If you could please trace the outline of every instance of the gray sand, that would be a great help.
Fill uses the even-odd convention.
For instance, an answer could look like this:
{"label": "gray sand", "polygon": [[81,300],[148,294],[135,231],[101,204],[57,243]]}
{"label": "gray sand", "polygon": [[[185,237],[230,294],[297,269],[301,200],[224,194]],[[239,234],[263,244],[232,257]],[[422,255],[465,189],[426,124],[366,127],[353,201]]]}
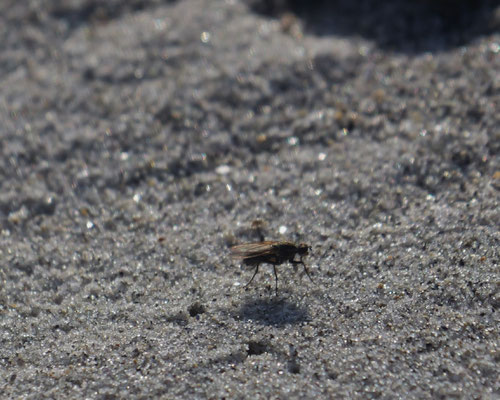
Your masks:
{"label": "gray sand", "polygon": [[[0,5],[0,398],[253,398],[500,398],[499,274],[500,178],[500,8],[495,1],[459,2],[459,9],[448,13],[454,2],[385,2],[382,6],[366,0],[339,1],[329,8],[321,1],[309,8],[284,1],[193,0],[165,1],[2,1]],[[279,265],[279,295],[275,297],[272,267],[265,264],[248,289],[243,288],[253,273],[229,257],[229,246],[258,239],[250,224],[257,219],[265,221],[265,239],[306,242],[313,248],[306,260],[315,284],[311,283],[300,266]]]}

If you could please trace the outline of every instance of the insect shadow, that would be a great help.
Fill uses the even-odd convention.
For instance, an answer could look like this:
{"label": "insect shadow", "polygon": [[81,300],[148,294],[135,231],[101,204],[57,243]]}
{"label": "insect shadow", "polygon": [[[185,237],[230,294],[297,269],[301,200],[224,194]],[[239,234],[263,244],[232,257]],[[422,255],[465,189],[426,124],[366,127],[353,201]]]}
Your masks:
{"label": "insect shadow", "polygon": [[241,306],[238,313],[240,318],[244,320],[252,320],[265,325],[278,326],[291,325],[303,322],[309,319],[309,315],[307,309],[303,306],[297,304],[286,299],[262,299],[248,298]]}

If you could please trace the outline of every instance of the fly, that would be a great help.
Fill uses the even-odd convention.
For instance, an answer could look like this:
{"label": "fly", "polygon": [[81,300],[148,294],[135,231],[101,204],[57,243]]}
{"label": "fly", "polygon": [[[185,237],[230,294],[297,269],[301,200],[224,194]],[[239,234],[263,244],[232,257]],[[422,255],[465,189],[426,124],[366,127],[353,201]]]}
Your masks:
{"label": "fly", "polygon": [[[302,264],[305,271],[310,280],[314,283],[305,264],[302,259],[308,253],[311,248],[306,244],[302,243],[297,245],[291,242],[281,241],[262,241],[260,242],[243,244],[231,247],[231,252],[233,257],[241,259],[244,265],[255,267],[254,274],[244,288],[248,287],[255,277],[258,272],[260,264],[267,263],[272,265],[275,277],[275,286],[276,296],[278,293],[278,279],[276,266],[288,261],[290,263],[295,265]],[[299,255],[300,260],[295,259],[295,255]]]}

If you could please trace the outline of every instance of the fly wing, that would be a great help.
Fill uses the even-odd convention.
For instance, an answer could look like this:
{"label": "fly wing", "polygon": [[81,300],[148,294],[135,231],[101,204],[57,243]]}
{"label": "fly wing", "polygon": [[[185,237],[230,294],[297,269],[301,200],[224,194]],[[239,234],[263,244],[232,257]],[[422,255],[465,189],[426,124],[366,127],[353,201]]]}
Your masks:
{"label": "fly wing", "polygon": [[273,254],[273,246],[279,242],[271,241],[263,241],[265,242],[249,243],[243,244],[231,247],[231,252],[233,257],[240,258],[249,258],[266,255]]}

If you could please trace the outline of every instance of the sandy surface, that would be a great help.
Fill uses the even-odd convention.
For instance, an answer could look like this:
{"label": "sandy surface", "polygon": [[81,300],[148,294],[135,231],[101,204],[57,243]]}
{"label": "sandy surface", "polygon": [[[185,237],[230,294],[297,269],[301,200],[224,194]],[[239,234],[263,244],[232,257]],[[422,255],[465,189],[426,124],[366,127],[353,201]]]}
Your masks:
{"label": "sandy surface", "polygon": [[[242,398],[435,398],[499,399],[500,213],[500,9],[496,1],[454,2],[338,1],[329,6],[320,1],[306,7],[298,1],[181,0],[177,1],[4,1],[0,3],[0,395],[4,398]],[[265,239],[305,242],[313,247],[306,261],[315,283],[288,263],[279,267],[279,294],[275,297],[273,269],[265,264],[248,289],[243,287],[253,274],[229,257],[229,246],[258,239],[250,224],[257,219],[265,221]]]}

